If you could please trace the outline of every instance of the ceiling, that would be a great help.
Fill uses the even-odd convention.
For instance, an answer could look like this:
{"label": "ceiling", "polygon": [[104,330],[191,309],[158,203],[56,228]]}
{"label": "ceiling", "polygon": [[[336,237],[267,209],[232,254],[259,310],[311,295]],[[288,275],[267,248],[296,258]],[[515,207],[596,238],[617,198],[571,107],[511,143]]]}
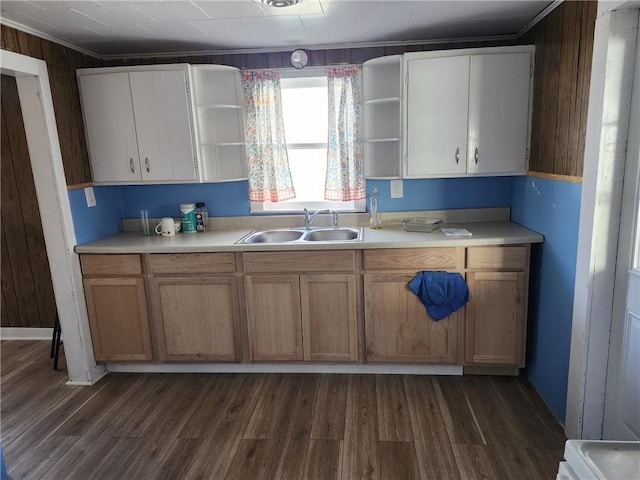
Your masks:
{"label": "ceiling", "polygon": [[297,5],[285,8],[272,7],[254,0],[174,1],[59,1],[1,0],[1,23],[65,44],[98,57],[110,57],[251,51],[272,51],[299,48],[324,48],[366,45],[390,45],[406,42],[422,43],[502,36],[515,37],[558,2],[521,0],[438,1],[434,0],[304,0]]}

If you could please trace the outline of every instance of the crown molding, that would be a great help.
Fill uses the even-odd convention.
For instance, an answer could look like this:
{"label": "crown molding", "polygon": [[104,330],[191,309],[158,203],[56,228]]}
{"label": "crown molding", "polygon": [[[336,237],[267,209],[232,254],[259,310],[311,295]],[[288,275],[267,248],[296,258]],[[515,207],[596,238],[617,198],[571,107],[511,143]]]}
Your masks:
{"label": "crown molding", "polygon": [[23,25],[0,16],[0,24],[4,25],[9,27],[40,38],[60,45],[73,50],[101,60],[101,56],[94,52],[81,48],[76,45],[57,38],[32,28]]}

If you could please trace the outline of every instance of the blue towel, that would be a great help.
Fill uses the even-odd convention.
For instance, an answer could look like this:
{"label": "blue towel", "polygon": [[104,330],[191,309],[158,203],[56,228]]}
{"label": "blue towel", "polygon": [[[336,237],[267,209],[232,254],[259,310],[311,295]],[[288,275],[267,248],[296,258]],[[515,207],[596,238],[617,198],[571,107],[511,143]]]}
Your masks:
{"label": "blue towel", "polygon": [[469,293],[468,288],[464,279],[460,273],[450,273],[442,271],[420,271],[408,284],[409,289],[416,295],[417,295],[425,307],[429,315],[436,321],[441,320],[465,305],[469,298]]}

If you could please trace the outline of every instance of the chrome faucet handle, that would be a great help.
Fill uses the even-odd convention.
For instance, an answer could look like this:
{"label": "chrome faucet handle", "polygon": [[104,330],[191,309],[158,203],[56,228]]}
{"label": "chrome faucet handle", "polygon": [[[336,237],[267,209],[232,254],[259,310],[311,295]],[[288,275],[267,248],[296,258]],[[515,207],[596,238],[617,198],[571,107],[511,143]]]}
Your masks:
{"label": "chrome faucet handle", "polygon": [[310,215],[308,210],[307,208],[303,208],[304,216],[304,227],[305,229],[309,229],[312,216]]}
{"label": "chrome faucet handle", "polygon": [[333,228],[336,229],[338,228],[338,212],[335,210],[331,210],[331,212],[333,216]]}

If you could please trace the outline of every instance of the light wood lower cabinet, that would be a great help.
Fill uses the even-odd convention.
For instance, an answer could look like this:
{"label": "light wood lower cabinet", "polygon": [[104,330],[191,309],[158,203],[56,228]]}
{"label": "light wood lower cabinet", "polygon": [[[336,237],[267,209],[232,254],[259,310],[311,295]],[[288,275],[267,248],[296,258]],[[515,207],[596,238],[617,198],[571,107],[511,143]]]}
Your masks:
{"label": "light wood lower cabinet", "polygon": [[526,274],[522,272],[468,272],[466,280],[470,291],[470,301],[467,305],[465,363],[471,365],[491,365],[524,366],[524,352],[526,317]]}
{"label": "light wood lower cabinet", "polygon": [[147,309],[147,301],[145,293],[143,278],[131,277],[84,278],[84,286],[95,358],[97,362],[137,361],[148,361],[153,359]]}
{"label": "light wood lower cabinet", "polygon": [[280,275],[252,275],[245,277],[245,289],[250,350],[252,361],[302,361],[357,362],[357,297],[356,278],[354,274]]}
{"label": "light wood lower cabinet", "polygon": [[356,273],[359,265],[359,252],[352,250],[291,252],[248,252],[243,254],[243,267],[245,274],[245,296],[250,354],[251,361],[301,361],[358,362],[358,322],[360,295]]}
{"label": "light wood lower cabinet", "polygon": [[507,366],[522,367],[525,363],[525,350],[530,245],[512,246],[472,247],[467,248],[467,266],[466,279],[470,293],[470,299],[466,309],[465,328],[466,332],[464,363],[468,365],[489,366]]}
{"label": "light wood lower cabinet", "polygon": [[150,280],[153,302],[153,308],[156,324],[157,348],[160,360],[173,361],[196,361],[203,360],[232,362],[239,360],[238,329],[240,316],[237,278],[233,276],[204,276],[198,277],[155,277]]}
{"label": "light wood lower cabinet", "polygon": [[[162,361],[291,362],[396,362],[518,367],[524,366],[530,245],[455,247],[288,252],[202,253],[131,255],[81,255],[82,269],[95,357],[98,362],[128,362],[154,360]],[[438,322],[430,318],[421,302],[406,285],[419,270],[441,270],[464,273],[471,297],[465,307]]]}
{"label": "light wood lower cabinet", "polygon": [[129,254],[127,255],[81,255],[84,288],[95,359],[99,362],[128,362],[153,360],[153,355],[146,295],[140,255]]}
{"label": "light wood lower cabinet", "polygon": [[462,271],[464,264],[464,247],[438,247],[436,248],[412,248],[367,250],[363,252],[365,319],[366,356],[367,362],[399,362],[452,364],[459,363],[462,357],[464,308],[439,321],[434,321],[428,314],[417,296],[408,289],[407,285],[417,272],[423,270],[439,270]]}
{"label": "light wood lower cabinet", "polygon": [[303,337],[304,361],[349,362],[357,362],[357,314],[358,296],[356,278],[354,274],[319,274],[300,276]]}
{"label": "light wood lower cabinet", "polygon": [[459,362],[460,353],[461,328],[463,317],[463,310],[459,310],[448,317],[439,321],[434,321],[428,314],[416,295],[407,288],[407,283],[413,278],[414,274],[398,273],[364,274],[365,308],[366,353],[367,362],[399,362],[452,364]]}
{"label": "light wood lower cabinet", "polygon": [[299,277],[295,275],[253,275],[245,277],[245,297],[247,312],[247,319],[251,361],[302,361],[302,336],[300,316],[300,296]]}

